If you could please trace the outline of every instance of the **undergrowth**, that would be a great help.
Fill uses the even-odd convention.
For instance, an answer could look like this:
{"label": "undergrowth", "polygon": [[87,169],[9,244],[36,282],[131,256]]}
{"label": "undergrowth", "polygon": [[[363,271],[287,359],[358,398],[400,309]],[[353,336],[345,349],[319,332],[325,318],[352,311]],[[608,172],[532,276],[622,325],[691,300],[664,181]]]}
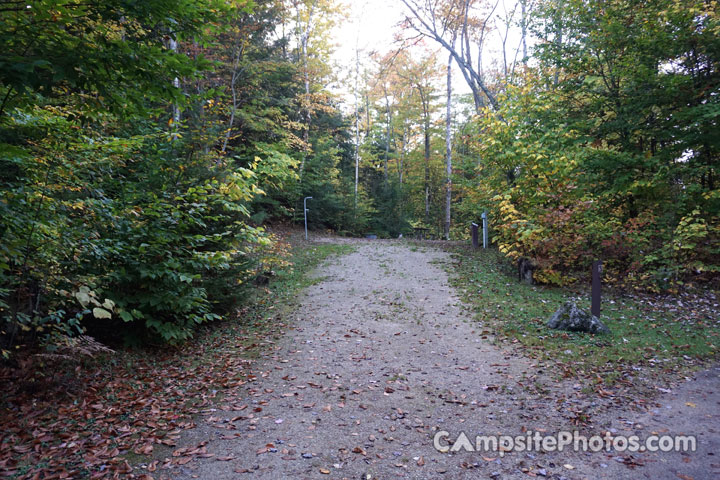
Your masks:
{"label": "undergrowth", "polygon": [[177,346],[150,346],[119,351],[82,362],[43,364],[47,360],[39,359],[22,369],[0,371],[0,462],[4,477],[15,479],[38,478],[108,478],[135,472],[132,466],[144,462],[148,471],[153,471],[159,463],[177,461],[170,453],[177,445],[183,430],[194,428],[197,414],[215,405],[255,376],[255,359],[286,331],[289,325],[289,313],[295,298],[302,289],[319,280],[307,274],[329,256],[349,252],[352,246],[293,242],[289,263],[277,269],[266,286],[257,288],[236,316],[200,329],[196,337]]}

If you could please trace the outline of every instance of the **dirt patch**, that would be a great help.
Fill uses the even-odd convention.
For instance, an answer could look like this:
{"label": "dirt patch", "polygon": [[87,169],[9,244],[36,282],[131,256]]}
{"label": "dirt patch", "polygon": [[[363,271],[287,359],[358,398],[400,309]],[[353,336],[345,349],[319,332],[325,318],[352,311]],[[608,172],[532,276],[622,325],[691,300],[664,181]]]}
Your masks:
{"label": "dirt patch", "polygon": [[[549,478],[711,478],[719,471],[713,455],[718,446],[717,370],[706,372],[705,383],[684,385],[651,405],[647,413],[602,410],[602,400],[589,400],[578,383],[558,381],[543,365],[492,345],[488,334],[451,290],[441,264],[450,260],[447,254],[434,248],[393,242],[358,240],[355,252],[327,262],[314,273],[324,280],[305,291],[284,338],[257,360],[256,375],[237,395],[229,396],[216,408],[205,411],[197,429],[184,433],[183,448],[198,446],[203,454],[181,466],[176,463],[162,474],[174,478],[228,479],[379,478],[525,478],[532,475]],[[534,431],[547,435],[578,428],[588,436],[602,433],[599,427],[617,433],[695,433],[702,445],[697,453],[667,455],[565,452],[475,452],[439,453],[432,445],[437,432],[449,432],[442,445],[464,431],[473,444],[476,435],[526,436]],[[591,427],[582,426],[595,411],[601,412]],[[700,390],[695,400],[690,400],[694,386]]]}

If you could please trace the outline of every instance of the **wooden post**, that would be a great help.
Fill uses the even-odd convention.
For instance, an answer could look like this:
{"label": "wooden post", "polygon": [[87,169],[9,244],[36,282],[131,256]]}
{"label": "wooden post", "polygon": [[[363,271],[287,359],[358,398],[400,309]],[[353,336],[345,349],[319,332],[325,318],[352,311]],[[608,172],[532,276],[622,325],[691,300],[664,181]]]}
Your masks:
{"label": "wooden post", "polygon": [[488,248],[488,232],[487,213],[483,212],[481,216],[482,217],[483,237],[483,248],[486,249]]}
{"label": "wooden post", "polygon": [[471,225],[472,239],[472,245],[474,249],[480,248],[479,247],[479,240],[478,229],[479,225],[473,222]]}
{"label": "wooden post", "polygon": [[307,203],[306,203],[308,199],[312,199],[314,197],[309,196],[305,197],[303,202],[304,208],[304,213],[305,233],[305,237],[306,241],[308,240],[308,236],[307,217],[308,210],[307,207]]}
{"label": "wooden post", "polygon": [[601,282],[602,264],[599,260],[592,263],[592,290],[591,297],[592,301],[591,306],[591,311],[592,315],[599,318],[601,310]]}

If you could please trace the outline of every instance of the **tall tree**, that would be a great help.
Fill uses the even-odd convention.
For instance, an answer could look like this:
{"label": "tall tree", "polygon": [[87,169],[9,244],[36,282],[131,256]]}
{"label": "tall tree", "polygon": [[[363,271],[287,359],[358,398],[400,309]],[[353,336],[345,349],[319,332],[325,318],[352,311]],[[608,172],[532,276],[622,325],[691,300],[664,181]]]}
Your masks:
{"label": "tall tree", "polygon": [[437,67],[437,55],[433,53],[420,61],[415,61],[408,55],[403,56],[404,61],[398,65],[398,75],[412,84],[418,96],[421,109],[421,118],[423,137],[424,179],[424,189],[425,221],[429,223],[432,198],[431,193],[430,163],[431,159],[431,131],[432,117],[434,113],[437,83],[440,77],[440,73]]}
{"label": "tall tree", "polygon": [[450,240],[451,214],[452,188],[452,133],[451,129],[452,125],[452,67],[453,57],[449,54],[447,68],[447,85],[446,108],[446,128],[445,135],[446,157],[446,176],[445,209],[445,216],[444,233],[446,240]]}
{"label": "tall tree", "polygon": [[[471,89],[477,110],[488,103],[497,111],[498,103],[496,95],[484,74],[482,57],[489,28],[499,1],[490,6],[486,5],[483,0],[401,0],[410,12],[406,19],[406,24],[420,36],[431,39],[446,49],[456,62],[466,82]],[[458,39],[459,47],[451,40]]]}
{"label": "tall tree", "polygon": [[[311,108],[310,71],[308,47],[310,40],[311,30],[313,26],[313,19],[317,5],[318,0],[300,1],[294,0],[294,5],[296,13],[296,20],[298,32],[298,40],[302,65],[302,71],[304,90],[305,94],[301,102],[304,114],[304,119],[303,140],[305,144],[305,149],[309,148],[309,136],[311,117]],[[300,166],[300,175],[302,175],[307,157],[307,150],[305,150]]]}
{"label": "tall tree", "polygon": [[354,131],[355,135],[354,156],[355,163],[354,194],[354,203],[355,209],[357,209],[358,199],[359,176],[360,158],[360,113],[359,98],[360,62],[360,58],[359,49],[356,42],[355,55],[355,69],[353,94],[354,96]]}
{"label": "tall tree", "polygon": [[300,108],[303,122],[302,137],[304,144],[304,152],[300,165],[299,174],[302,175],[307,157],[311,149],[310,140],[310,131],[313,112],[318,108],[322,108],[323,101],[317,97],[317,91],[322,89],[325,85],[327,77],[332,74],[329,58],[332,48],[328,40],[330,31],[334,26],[340,11],[334,0],[291,0],[297,40],[297,55],[301,73],[304,93],[300,99]]}
{"label": "tall tree", "polygon": [[[509,88],[499,115],[479,118],[480,143],[474,146],[484,160],[467,173],[481,178],[469,196],[476,204],[491,209],[501,250],[512,258],[533,257],[538,267],[534,279],[551,283],[568,283],[574,270],[586,268],[591,257],[603,257],[606,276],[651,289],[675,289],[689,279],[706,280],[717,276],[720,252],[716,246],[720,233],[720,196],[716,179],[720,153],[720,137],[715,133],[720,117],[720,42],[716,33],[719,24],[717,8],[706,2],[609,0],[590,4],[582,0],[540,2],[533,28],[540,41],[536,48],[536,67],[526,70],[521,87]],[[512,182],[507,182],[507,172],[513,173]]]}

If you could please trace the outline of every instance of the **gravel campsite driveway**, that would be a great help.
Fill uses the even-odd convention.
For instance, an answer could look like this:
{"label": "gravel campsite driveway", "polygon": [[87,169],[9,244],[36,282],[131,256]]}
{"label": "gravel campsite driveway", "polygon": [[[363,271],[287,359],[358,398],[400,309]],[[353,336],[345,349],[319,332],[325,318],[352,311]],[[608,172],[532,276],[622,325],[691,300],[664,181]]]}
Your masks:
{"label": "gravel campsite driveway", "polygon": [[[519,354],[497,348],[452,290],[442,263],[450,261],[448,253],[429,247],[382,241],[355,241],[355,252],[331,259],[314,272],[323,280],[305,290],[286,336],[257,360],[255,379],[200,418],[196,429],[186,432],[183,442],[187,448],[204,447],[208,455],[162,471],[167,478],[233,479],[396,478],[436,479],[481,478],[681,478],[720,478],[718,430],[720,426],[716,370],[705,373],[708,385],[693,394],[693,383],[659,401],[659,410],[645,414],[618,411],[597,419],[588,435],[600,434],[606,428],[620,434],[661,432],[682,433],[674,428],[702,428],[699,452],[663,455],[572,452],[473,452],[441,453],[432,446],[437,432],[448,432],[441,445],[465,432],[473,444],[475,435],[526,435],[535,431],[547,434],[576,429],[573,412],[589,400],[580,395],[578,384],[560,382],[551,372]],[[687,401],[696,404],[690,415],[676,414]]]}

